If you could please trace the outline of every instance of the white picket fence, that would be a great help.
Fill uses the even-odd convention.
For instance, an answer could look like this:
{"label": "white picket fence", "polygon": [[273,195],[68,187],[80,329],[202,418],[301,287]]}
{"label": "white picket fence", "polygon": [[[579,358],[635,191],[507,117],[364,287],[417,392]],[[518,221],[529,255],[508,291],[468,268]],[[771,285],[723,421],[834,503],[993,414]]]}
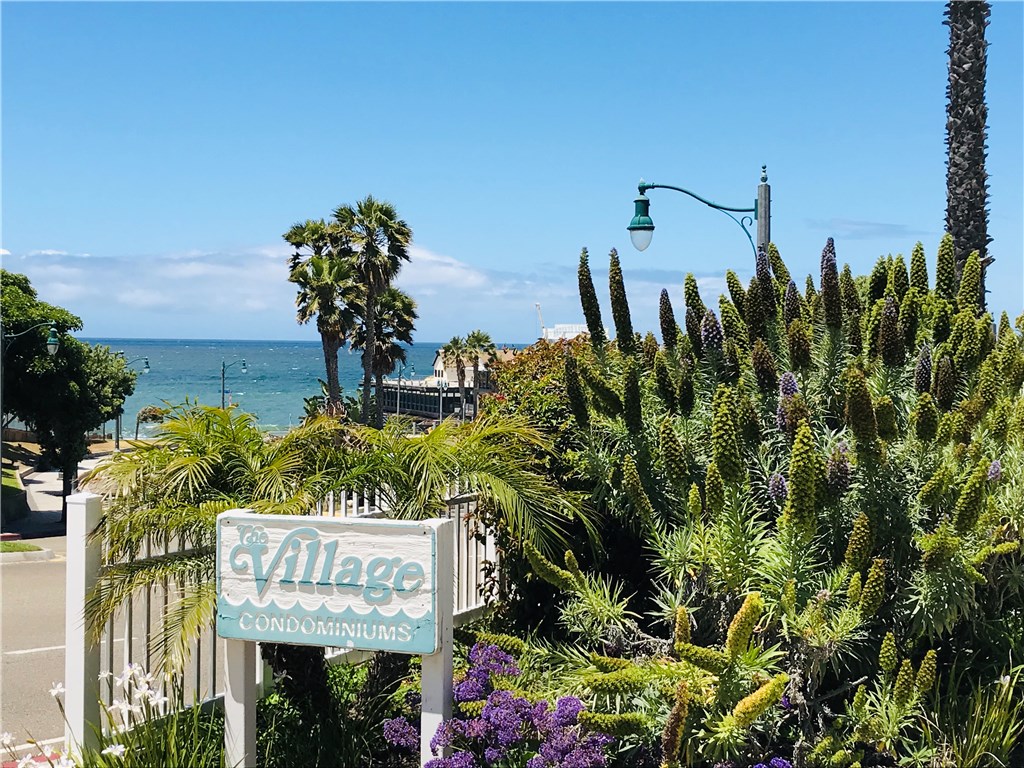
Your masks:
{"label": "white picket fence", "polygon": [[[90,746],[95,744],[95,726],[106,730],[108,719],[100,708],[112,706],[119,694],[113,679],[131,662],[149,671],[155,669],[159,660],[153,648],[164,614],[179,596],[170,584],[143,591],[108,622],[98,643],[88,638],[83,621],[83,606],[99,575],[105,560],[105,542],[87,540],[102,518],[102,498],[89,492],[69,496],[67,520],[65,702],[66,725],[65,740],[68,745]],[[456,520],[455,626],[463,625],[479,615],[486,607],[485,584],[497,574],[498,554],[494,536],[476,520],[476,497],[456,496],[449,501],[448,516]],[[194,642],[189,662],[181,680],[184,702],[201,702],[207,706],[220,706],[223,700],[224,664],[224,642],[210,625]],[[310,514],[328,517],[381,517],[387,512],[376,498],[351,491],[341,491],[322,500]],[[365,659],[367,654],[340,648],[327,648],[330,663],[350,663]],[[183,551],[181,542],[168,548],[148,545],[143,555],[154,556]],[[261,667],[261,690],[268,691],[271,681],[268,667]]]}

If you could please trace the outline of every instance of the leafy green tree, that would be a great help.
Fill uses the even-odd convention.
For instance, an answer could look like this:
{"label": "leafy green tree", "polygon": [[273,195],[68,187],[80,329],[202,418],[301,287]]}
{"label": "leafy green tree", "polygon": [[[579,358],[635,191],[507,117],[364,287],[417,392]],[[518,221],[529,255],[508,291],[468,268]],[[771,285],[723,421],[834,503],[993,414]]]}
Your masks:
{"label": "leafy green tree", "polygon": [[139,432],[139,428],[142,423],[160,423],[169,413],[169,409],[157,406],[150,405],[142,408],[138,413],[136,419],[135,439],[138,440]]}
{"label": "leafy green tree", "polygon": [[0,370],[3,398],[2,408],[3,426],[7,426],[16,416],[29,424],[35,424],[35,414],[31,409],[36,401],[32,391],[33,381],[28,374],[39,374],[52,366],[46,346],[49,330],[46,324],[52,322],[63,340],[67,332],[82,329],[81,319],[62,308],[40,301],[27,276],[0,269],[0,299],[4,340]]}
{"label": "leafy green tree", "polygon": [[[88,453],[87,434],[115,416],[134,389],[136,373],[106,347],[92,346],[67,335],[66,331],[81,328],[81,320],[63,309],[39,301],[27,277],[3,271],[1,275],[5,341],[2,361],[4,412],[12,414],[34,428],[45,461],[63,472],[62,523],[66,516],[66,499],[77,473],[78,464]],[[60,344],[55,355],[48,355],[45,345],[48,329],[44,326],[32,333],[29,329],[49,320],[60,333]],[[25,337],[11,338],[25,330]]]}
{"label": "leafy green tree", "polygon": [[354,275],[364,292],[366,312],[362,320],[367,339],[363,354],[363,370],[361,423],[368,423],[373,359],[372,350],[376,349],[376,319],[377,297],[396,277],[403,263],[409,260],[408,248],[412,240],[412,229],[399,216],[396,209],[391,203],[368,196],[355,204],[339,206],[333,213],[333,221],[330,229],[331,241],[336,248],[352,251]]}
{"label": "leafy green tree", "polygon": [[[66,519],[67,497],[71,491],[79,463],[88,453],[87,433],[114,417],[134,390],[137,373],[126,365],[124,359],[103,346],[92,346],[66,335],[52,361],[52,367],[38,373],[29,373],[26,377],[31,386],[31,414],[44,460],[62,471],[63,481],[61,522]],[[19,413],[24,420],[28,413]]]}

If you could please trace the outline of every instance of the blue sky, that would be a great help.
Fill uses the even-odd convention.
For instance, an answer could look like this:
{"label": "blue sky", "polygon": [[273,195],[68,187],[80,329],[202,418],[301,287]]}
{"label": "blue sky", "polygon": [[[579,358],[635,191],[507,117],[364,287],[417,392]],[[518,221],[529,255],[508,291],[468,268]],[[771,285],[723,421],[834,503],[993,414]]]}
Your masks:
{"label": "blue sky", "polygon": [[[945,96],[948,37],[940,3],[287,3],[2,3],[3,264],[30,277],[41,297],[80,314],[88,337],[315,339],[314,328],[296,326],[281,234],[292,224],[371,194],[392,201],[415,232],[412,258],[398,282],[420,302],[419,340],[435,342],[480,326],[500,341],[527,342],[538,337],[537,302],[548,325],[582,320],[574,277],[580,248],[588,247],[600,295],[606,297],[607,253],[620,251],[636,328],[657,329],[657,293],[666,286],[680,308],[684,273],[695,272],[710,303],[723,288],[726,267],[749,279],[754,263],[745,235],[725,216],[673,191],[651,191],[654,242],[643,254],[632,249],[626,230],[638,179],[683,186],[726,206],[752,206],[761,164],[767,164],[772,190],[772,235],[794,275],[816,272],[825,238],[834,236],[840,262],[866,273],[880,254],[908,252],[921,239],[933,265],[945,213]],[[997,2],[989,29],[988,101],[992,255],[990,307],[1017,315],[1024,306],[1024,55],[1024,4]]]}

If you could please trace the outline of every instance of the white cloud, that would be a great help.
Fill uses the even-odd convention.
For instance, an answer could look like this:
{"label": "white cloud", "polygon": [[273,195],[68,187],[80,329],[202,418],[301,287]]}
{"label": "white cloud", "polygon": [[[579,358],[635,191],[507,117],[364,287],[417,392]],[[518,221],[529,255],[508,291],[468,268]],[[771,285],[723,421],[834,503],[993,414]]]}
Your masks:
{"label": "white cloud", "polygon": [[[271,244],[228,250],[200,250],[117,258],[94,256],[85,261],[75,254],[11,254],[43,300],[63,306],[83,318],[85,336],[110,337],[248,338],[253,339],[317,338],[313,325],[299,327],[294,320],[295,287],[287,281],[288,246]],[[484,269],[426,247],[413,246],[396,283],[418,302],[417,341],[430,344],[481,327],[499,342],[530,342],[539,336],[536,303],[541,303],[545,325],[583,322],[577,287],[575,260],[522,266],[512,265],[502,270]],[[658,329],[658,296],[662,287],[668,288],[681,321],[683,273],[626,268],[624,274],[635,329]],[[717,307],[717,295],[727,289],[721,276],[706,275],[698,279],[702,295],[708,306]],[[606,325],[612,326],[607,294],[607,273],[594,270],[594,278]]]}
{"label": "white cloud", "polygon": [[418,246],[410,246],[410,262],[404,266],[396,282],[405,291],[414,295],[419,291],[433,295],[441,288],[447,294],[454,292],[481,288],[487,285],[488,279],[485,273],[478,269],[451,257],[438,254]]}
{"label": "white cloud", "polygon": [[0,248],[0,256],[9,256],[12,254],[6,249]]}

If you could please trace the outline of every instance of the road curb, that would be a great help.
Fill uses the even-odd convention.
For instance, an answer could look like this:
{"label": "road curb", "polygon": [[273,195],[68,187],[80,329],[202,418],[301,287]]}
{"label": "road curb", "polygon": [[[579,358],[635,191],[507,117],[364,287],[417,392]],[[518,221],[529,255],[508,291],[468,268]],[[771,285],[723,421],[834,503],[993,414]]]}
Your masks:
{"label": "road curb", "polygon": [[14,552],[0,553],[0,564],[4,565],[9,564],[23,562],[43,561],[53,559],[54,555],[53,551],[48,549],[42,549],[34,551]]}

